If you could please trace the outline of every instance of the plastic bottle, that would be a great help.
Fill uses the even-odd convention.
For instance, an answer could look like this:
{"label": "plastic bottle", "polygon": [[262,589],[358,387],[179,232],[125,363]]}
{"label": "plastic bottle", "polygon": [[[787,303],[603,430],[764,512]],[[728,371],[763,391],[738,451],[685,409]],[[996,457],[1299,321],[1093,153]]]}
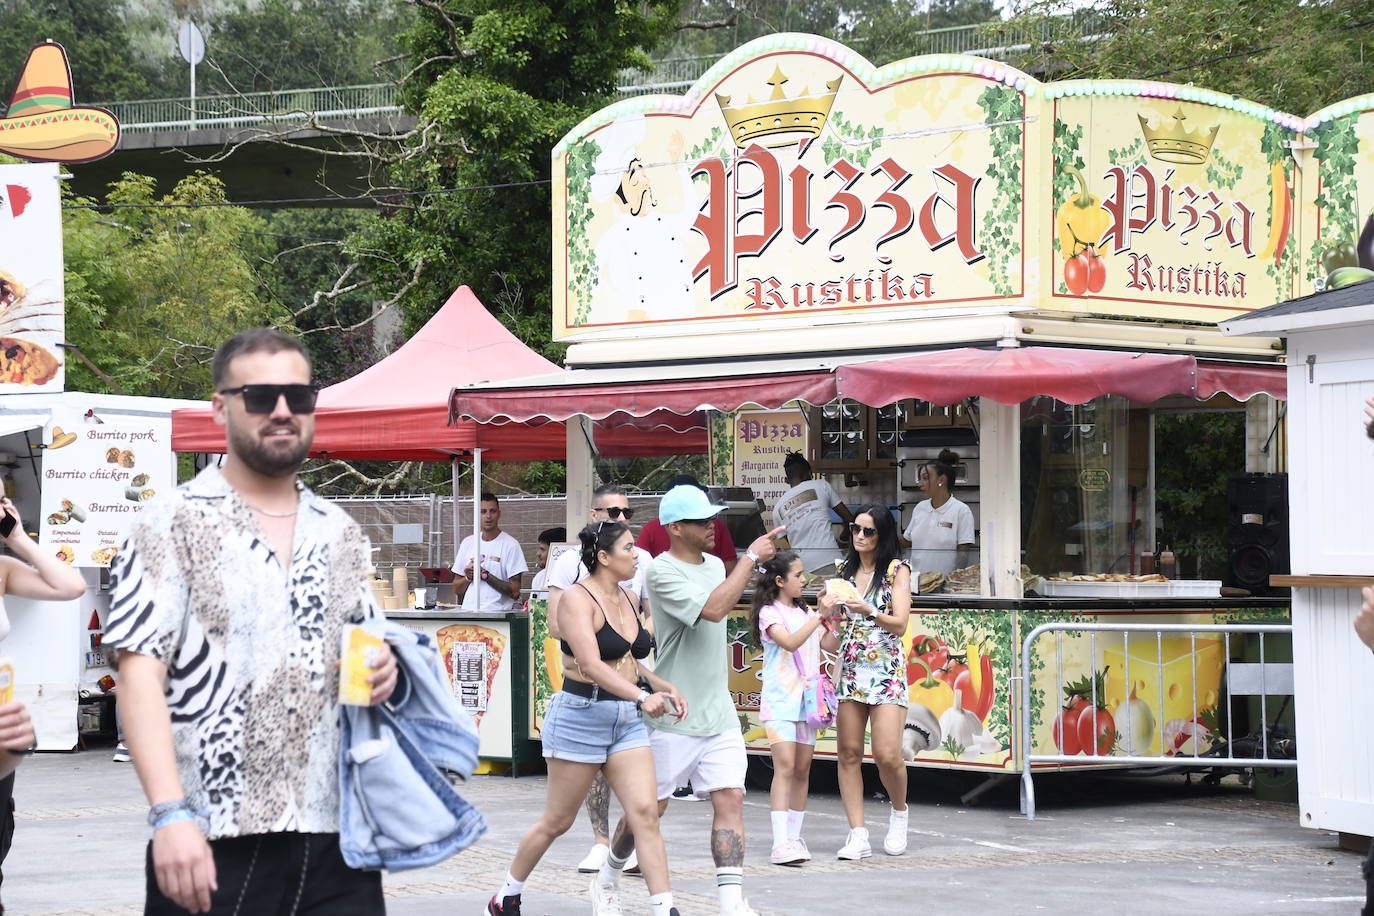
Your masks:
{"label": "plastic bottle", "polygon": [[1176,557],[1170,548],[1167,545],[1159,555],[1159,572],[1168,579],[1172,579],[1176,578],[1177,570]]}
{"label": "plastic bottle", "polygon": [[1139,564],[1139,571],[1141,575],[1150,575],[1155,573],[1155,558],[1153,553],[1149,550],[1142,550],[1140,555]]}

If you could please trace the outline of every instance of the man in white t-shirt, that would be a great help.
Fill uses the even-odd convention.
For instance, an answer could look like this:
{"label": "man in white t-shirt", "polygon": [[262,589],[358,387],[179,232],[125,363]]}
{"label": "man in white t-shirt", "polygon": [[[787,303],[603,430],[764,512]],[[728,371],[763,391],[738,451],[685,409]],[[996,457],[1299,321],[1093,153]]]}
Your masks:
{"label": "man in white t-shirt", "polygon": [[784,471],[790,488],[774,503],[773,524],[786,526],[789,546],[799,554],[808,572],[834,563],[840,552],[834,536],[830,513],[832,507],[845,523],[853,521],[853,513],[840,499],[831,485],[822,478],[813,479],[810,462],[799,452],[788,453],[784,463]]}
{"label": "man in white t-shirt", "polygon": [[531,591],[539,591],[547,588],[546,582],[549,569],[549,550],[553,544],[567,542],[566,529],[562,527],[557,527],[543,530],[539,535],[536,557],[538,569],[531,583]]}
{"label": "man in white t-shirt", "polygon": [[[578,866],[579,872],[590,873],[597,872],[607,859],[609,847],[609,788],[604,776],[598,773],[588,793],[585,805],[594,833],[594,845]],[[551,637],[557,637],[557,609],[561,593],[586,577],[588,572],[581,558],[581,550],[568,550],[561,554],[550,568],[546,583],[549,591],[548,608],[548,629]],[[589,515],[591,522],[618,521],[628,525],[632,515],[627,492],[620,486],[614,483],[602,485],[593,491]],[[620,582],[621,586],[639,598],[641,613],[652,628],[644,579],[653,560],[648,551],[635,546],[634,550],[638,566],[633,578]]]}
{"label": "man in white t-shirt", "polygon": [[[521,578],[528,568],[521,546],[513,537],[500,529],[500,508],[496,495],[483,492],[480,499],[480,535],[470,535],[461,542],[453,566],[455,574],[454,593],[462,598],[462,609],[469,611],[510,611],[518,606]],[[480,561],[476,556],[480,540]]]}

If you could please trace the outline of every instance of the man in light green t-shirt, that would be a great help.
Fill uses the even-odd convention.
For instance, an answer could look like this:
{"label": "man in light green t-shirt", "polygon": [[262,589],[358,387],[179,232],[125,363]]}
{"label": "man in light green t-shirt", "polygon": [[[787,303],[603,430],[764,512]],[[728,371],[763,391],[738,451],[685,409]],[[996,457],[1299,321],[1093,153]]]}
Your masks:
{"label": "man in light green t-shirt", "polygon": [[[753,575],[755,566],[776,554],[773,539],[784,531],[780,527],[755,541],[727,577],[721,560],[709,553],[714,541],[712,519],[726,507],[711,504],[702,490],[688,484],[672,488],[661,501],[659,519],[670,536],[671,549],[655,558],[647,579],[647,589],[654,612],[656,642],[655,673],[676,685],[687,704],[687,717],[679,724],[671,716],[649,721],[661,815],[676,787],[690,782],[698,796],[709,796],[713,809],[711,840],[722,916],[757,916],[742,896],[744,847],[743,806],[746,751],[728,684],[726,619]],[[608,859],[594,883],[613,894],[624,863],[634,846],[623,817],[616,829]],[[594,913],[600,898],[593,886]]]}

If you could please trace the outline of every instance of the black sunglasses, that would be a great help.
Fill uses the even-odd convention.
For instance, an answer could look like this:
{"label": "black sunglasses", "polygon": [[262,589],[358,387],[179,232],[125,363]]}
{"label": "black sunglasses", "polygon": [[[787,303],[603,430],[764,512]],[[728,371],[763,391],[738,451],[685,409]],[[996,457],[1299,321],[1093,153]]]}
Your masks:
{"label": "black sunglasses", "polygon": [[633,509],[628,507],[624,508],[618,507],[608,507],[597,510],[606,512],[611,520],[623,518],[626,520],[631,520],[633,513]]}
{"label": "black sunglasses", "polygon": [[851,522],[848,529],[854,534],[862,533],[865,537],[876,537],[878,532],[876,528],[866,526],[862,526],[857,523]]}
{"label": "black sunglasses", "polygon": [[294,414],[310,414],[315,411],[317,391],[307,384],[247,384],[235,388],[225,389],[218,392],[222,395],[242,394],[245,412],[256,414],[269,414],[274,410],[279,398],[285,396],[288,409]]}

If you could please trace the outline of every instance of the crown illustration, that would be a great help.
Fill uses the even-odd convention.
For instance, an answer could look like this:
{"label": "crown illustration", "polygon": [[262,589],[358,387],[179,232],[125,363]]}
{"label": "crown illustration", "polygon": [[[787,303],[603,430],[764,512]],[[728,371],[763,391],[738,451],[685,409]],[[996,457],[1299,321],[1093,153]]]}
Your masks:
{"label": "crown illustration", "polygon": [[1174,125],[1165,130],[1163,118],[1157,128],[1152,130],[1143,115],[1137,115],[1148,147],[1153,158],[1166,162],[1184,164],[1201,164],[1206,162],[1219,130],[1219,124],[1213,125],[1210,129],[1200,128],[1196,131],[1185,128],[1184,123],[1186,116],[1180,107],[1173,117]]}
{"label": "crown illustration", "polygon": [[716,93],[716,98],[736,145],[742,150],[765,136],[764,147],[775,148],[795,145],[800,141],[817,137],[821,133],[843,78],[839,77],[825,83],[826,93],[814,96],[805,88],[794,98],[785,97],[782,87],[787,78],[778,66],[767,83],[774,88],[768,100],[756,102],[751,95],[745,105],[731,106],[731,96]]}

